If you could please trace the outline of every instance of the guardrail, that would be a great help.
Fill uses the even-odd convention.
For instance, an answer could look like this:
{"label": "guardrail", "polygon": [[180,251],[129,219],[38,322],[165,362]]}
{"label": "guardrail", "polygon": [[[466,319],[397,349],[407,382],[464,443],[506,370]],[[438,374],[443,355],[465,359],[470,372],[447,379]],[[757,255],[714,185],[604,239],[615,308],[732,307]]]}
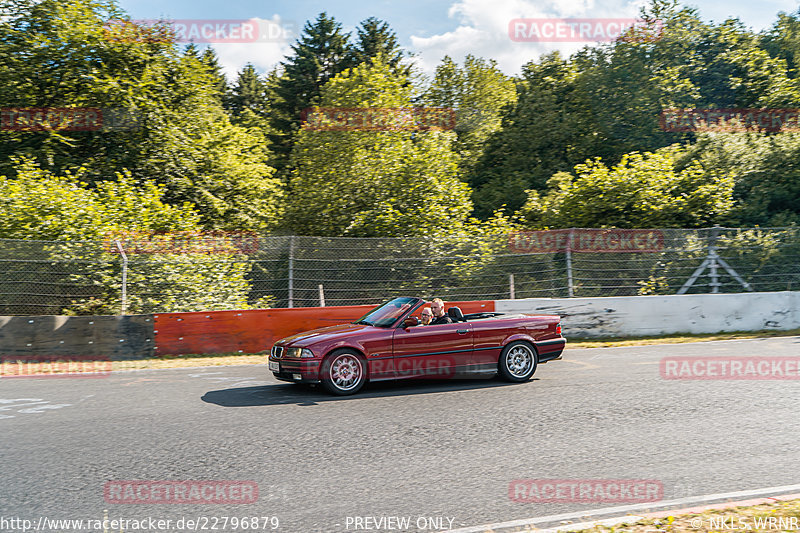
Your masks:
{"label": "guardrail", "polygon": [[[162,313],[147,315],[68,317],[60,316],[0,317],[0,356],[28,355],[105,357],[114,360],[197,353],[259,353],[268,351],[276,340],[303,331],[354,321],[367,312],[371,305],[316,308],[292,308],[176,313]],[[463,312],[496,311],[509,313],[554,314],[562,316],[563,333],[568,339],[596,337],[643,336],[682,333],[711,333],[737,331],[786,330],[800,328],[800,291],[754,293],[582,298],[540,298],[446,302],[446,306],[458,305]]]}

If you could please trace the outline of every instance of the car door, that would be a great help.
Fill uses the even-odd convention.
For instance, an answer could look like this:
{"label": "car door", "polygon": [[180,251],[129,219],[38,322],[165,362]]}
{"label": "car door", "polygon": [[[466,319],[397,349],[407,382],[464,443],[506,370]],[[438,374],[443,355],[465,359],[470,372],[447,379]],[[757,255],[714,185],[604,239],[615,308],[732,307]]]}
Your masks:
{"label": "car door", "polygon": [[459,323],[395,328],[393,342],[394,365],[397,378],[416,377],[428,377],[432,379],[452,377],[458,368],[463,366],[472,357],[473,351],[472,324],[460,322]]}

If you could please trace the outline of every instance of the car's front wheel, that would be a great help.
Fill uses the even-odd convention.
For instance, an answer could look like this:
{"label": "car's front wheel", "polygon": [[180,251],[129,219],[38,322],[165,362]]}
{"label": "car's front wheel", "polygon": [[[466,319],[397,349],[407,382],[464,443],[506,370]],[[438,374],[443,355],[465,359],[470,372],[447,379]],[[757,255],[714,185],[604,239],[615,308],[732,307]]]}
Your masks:
{"label": "car's front wheel", "polygon": [[362,357],[358,354],[349,350],[343,350],[337,352],[326,358],[322,365],[321,380],[325,389],[334,394],[339,395],[346,395],[353,394],[362,388],[366,380],[366,364]]}
{"label": "car's front wheel", "polygon": [[538,361],[536,351],[530,343],[525,341],[516,341],[507,345],[501,354],[498,364],[499,375],[505,380],[513,382],[522,382],[530,379],[536,369]]}

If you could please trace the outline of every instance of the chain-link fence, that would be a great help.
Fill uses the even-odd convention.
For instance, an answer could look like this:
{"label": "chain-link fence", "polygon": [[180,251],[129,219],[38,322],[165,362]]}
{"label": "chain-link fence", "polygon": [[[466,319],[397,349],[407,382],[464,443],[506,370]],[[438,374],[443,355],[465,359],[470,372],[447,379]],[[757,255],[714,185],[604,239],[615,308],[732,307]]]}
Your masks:
{"label": "chain-link fence", "polygon": [[800,289],[800,228],[786,228],[623,230],[563,230],[484,236],[441,236],[402,238],[341,238],[282,236],[215,236],[211,238],[142,237],[99,242],[0,240],[0,315],[71,314],[114,314],[332,305],[374,304],[398,294],[461,300],[543,297],[577,297],[790,290]]}

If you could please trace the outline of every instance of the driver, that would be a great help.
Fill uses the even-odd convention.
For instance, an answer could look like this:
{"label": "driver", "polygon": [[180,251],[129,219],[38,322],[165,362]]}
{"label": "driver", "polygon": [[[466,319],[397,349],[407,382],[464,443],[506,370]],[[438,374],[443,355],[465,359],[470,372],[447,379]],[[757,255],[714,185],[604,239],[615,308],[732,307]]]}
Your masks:
{"label": "driver", "polygon": [[452,319],[444,313],[444,304],[441,298],[434,298],[431,303],[430,307],[434,318],[430,325],[449,324],[453,323]]}
{"label": "driver", "polygon": [[430,308],[427,307],[422,309],[421,314],[421,325],[430,325],[432,321],[433,317],[433,315]]}

